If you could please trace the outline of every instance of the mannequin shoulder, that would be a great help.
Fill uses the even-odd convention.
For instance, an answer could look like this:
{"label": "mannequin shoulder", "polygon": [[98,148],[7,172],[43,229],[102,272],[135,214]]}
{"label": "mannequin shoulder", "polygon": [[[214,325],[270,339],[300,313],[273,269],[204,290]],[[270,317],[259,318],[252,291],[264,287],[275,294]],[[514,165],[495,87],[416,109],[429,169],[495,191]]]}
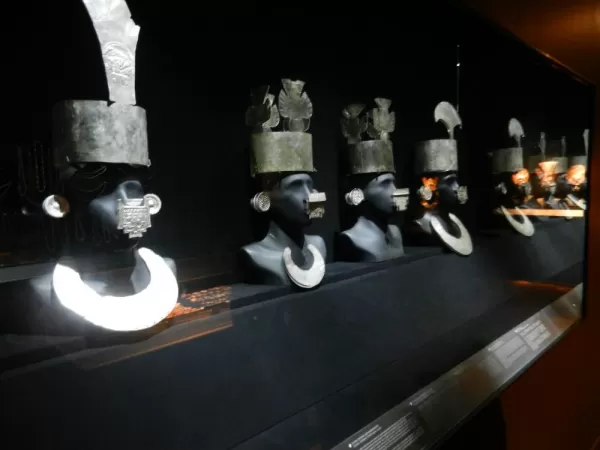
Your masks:
{"label": "mannequin shoulder", "polygon": [[317,235],[307,235],[306,237],[306,241],[310,244],[314,245],[317,248],[324,258],[326,258],[327,254],[327,252],[326,245],[324,240],[321,236]]}
{"label": "mannequin shoulder", "polygon": [[177,269],[175,261],[171,258],[165,257],[163,257],[163,259],[168,267],[169,267],[175,276],[177,276]]}

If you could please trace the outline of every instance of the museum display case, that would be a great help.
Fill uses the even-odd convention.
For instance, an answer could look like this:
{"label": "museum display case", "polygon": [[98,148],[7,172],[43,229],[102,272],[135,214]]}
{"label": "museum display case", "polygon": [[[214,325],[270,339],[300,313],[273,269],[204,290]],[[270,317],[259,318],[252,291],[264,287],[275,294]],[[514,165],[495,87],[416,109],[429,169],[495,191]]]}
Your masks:
{"label": "museum display case", "polygon": [[315,16],[311,5],[294,18],[280,5],[271,5],[275,16],[263,16],[266,7],[244,6],[245,18],[225,12],[213,15],[189,1],[166,13],[161,3],[118,0],[69,0],[50,6],[41,3],[26,12],[35,38],[8,53],[27,76],[12,74],[8,101],[16,106],[6,127],[0,170],[0,374],[3,411],[23,446],[54,448],[366,449],[431,448],[513,380],[582,318],[588,181],[586,172],[591,151],[594,86],[470,12],[446,5],[411,6],[402,17],[382,15]]}

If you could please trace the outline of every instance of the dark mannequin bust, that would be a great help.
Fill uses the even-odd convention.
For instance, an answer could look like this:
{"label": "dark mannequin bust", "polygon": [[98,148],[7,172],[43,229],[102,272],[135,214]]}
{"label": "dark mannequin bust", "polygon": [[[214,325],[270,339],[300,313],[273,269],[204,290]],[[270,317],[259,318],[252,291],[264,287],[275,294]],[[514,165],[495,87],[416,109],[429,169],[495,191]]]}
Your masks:
{"label": "dark mannequin bust", "polygon": [[[65,249],[63,256],[59,258],[58,264],[74,270],[84,284],[99,296],[110,296],[123,297],[123,301],[128,301],[127,297],[140,293],[150,286],[153,278],[167,279],[170,284],[174,278],[164,272],[169,271],[176,276],[176,267],[173,260],[159,257],[162,263],[154,263],[151,268],[138,249],[139,238],[131,238],[118,228],[118,204],[128,200],[144,198],[144,190],[141,181],[130,177],[121,178],[111,184],[115,187],[107,194],[88,200],[81,190],[86,171],[81,171],[69,180],[65,192],[65,199],[74,201],[70,214],[78,212],[91,222],[99,223],[111,237],[111,242],[102,249],[93,249],[83,244],[81,248]],[[34,291],[44,303],[52,305],[53,309],[65,300],[57,298],[55,272],[42,278],[32,280],[31,284]],[[74,293],[79,287],[77,281],[72,281]],[[154,298],[160,297],[159,291],[153,297],[151,292],[147,293]],[[78,313],[68,312],[73,319]],[[107,170],[114,173],[114,167]],[[140,309],[140,316],[145,313]]]}
{"label": "dark mannequin bust", "polygon": [[273,284],[288,285],[292,283],[287,273],[283,259],[283,253],[286,248],[290,249],[293,262],[301,269],[306,270],[313,266],[314,256],[308,248],[309,244],[314,246],[325,260],[326,254],[326,249],[324,241],[320,236],[310,235],[305,235],[304,230],[311,222],[309,215],[309,196],[313,188],[313,180],[307,173],[295,173],[281,178],[265,176],[265,188],[270,191],[271,208],[266,214],[270,215],[268,232],[263,240],[244,246],[241,250],[241,261],[247,282],[258,284]]}
{"label": "dark mannequin bust", "polygon": [[430,200],[421,199],[421,212],[414,222],[421,233],[430,242],[430,237],[436,236],[448,248],[458,254],[466,256],[471,254],[473,250],[472,240],[468,231],[460,219],[452,213],[456,205],[466,202],[466,196],[462,197],[456,174],[452,173],[439,178]]}
{"label": "dark mannequin bust", "polygon": [[354,226],[340,234],[339,243],[340,259],[349,261],[376,262],[392,259],[404,255],[402,236],[398,227],[388,222],[396,210],[393,198],[393,193],[396,188],[394,175],[389,173],[374,176],[370,175],[365,183],[360,183],[364,194],[364,201],[358,206],[360,214]]}
{"label": "dark mannequin bust", "polygon": [[431,203],[433,205],[430,209],[424,208],[422,216],[414,220],[420,229],[427,234],[433,234],[433,230],[431,224],[431,219],[434,215],[439,219],[444,229],[454,237],[460,237],[458,229],[449,218],[449,212],[453,210],[459,203],[458,199],[457,192],[459,186],[456,174],[452,173],[441,177],[437,183],[436,191]]}

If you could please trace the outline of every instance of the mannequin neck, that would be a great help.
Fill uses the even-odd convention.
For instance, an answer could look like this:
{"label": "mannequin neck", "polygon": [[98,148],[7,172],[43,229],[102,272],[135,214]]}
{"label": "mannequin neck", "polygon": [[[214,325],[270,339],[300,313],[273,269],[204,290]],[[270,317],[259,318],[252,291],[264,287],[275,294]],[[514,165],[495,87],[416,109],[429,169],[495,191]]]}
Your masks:
{"label": "mannequin neck", "polygon": [[370,226],[375,227],[385,233],[388,228],[390,219],[390,215],[377,211],[372,208],[367,207],[362,211],[360,216],[358,220],[369,224]]}
{"label": "mannequin neck", "polygon": [[130,273],[139,262],[139,258],[136,258],[136,248],[132,247],[124,250],[107,252],[100,250],[74,253],[68,256],[71,261],[70,265],[76,268],[82,274],[104,272],[114,270]]}
{"label": "mannequin neck", "polygon": [[279,244],[284,247],[297,247],[301,249],[304,247],[305,240],[304,227],[284,221],[272,220],[269,225],[268,237],[269,235]]}

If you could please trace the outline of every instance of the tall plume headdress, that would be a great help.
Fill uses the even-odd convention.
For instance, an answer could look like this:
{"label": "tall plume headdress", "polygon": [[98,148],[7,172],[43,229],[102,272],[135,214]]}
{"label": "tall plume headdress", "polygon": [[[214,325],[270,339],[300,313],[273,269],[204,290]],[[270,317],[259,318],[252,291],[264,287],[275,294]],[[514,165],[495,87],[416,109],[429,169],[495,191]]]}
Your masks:
{"label": "tall plume headdress", "polygon": [[[279,94],[276,106],[275,96],[269,93],[270,86],[262,86],[252,91],[251,96],[252,105],[248,109],[246,113],[246,123],[253,131],[250,144],[251,148],[251,172],[253,176],[260,174],[294,172],[314,172],[312,145],[312,135],[308,131],[313,111],[313,104],[304,89],[305,82],[282,79],[283,88]],[[273,131],[281,122],[283,131]]]}
{"label": "tall plume headdress", "polygon": [[516,118],[511,118],[509,122],[508,129],[509,136],[516,142],[517,146],[506,148],[496,150],[492,152],[492,174],[509,173],[513,173],[524,168],[523,150],[521,142],[525,134],[521,124]]}
{"label": "tall plume headdress", "polygon": [[577,165],[583,166],[587,168],[588,155],[589,149],[589,129],[584,129],[582,136],[584,148],[584,154],[582,155],[569,156],[569,168]]}
{"label": "tall plume headdress", "polygon": [[[277,173],[314,172],[312,145],[312,135],[308,131],[313,113],[313,104],[304,89],[305,82],[299,80],[281,79],[283,89],[280,91],[276,105],[275,95],[271,94],[269,85],[254,89],[251,93],[251,105],[246,112],[245,122],[252,130],[250,142],[251,152],[251,176]],[[326,196],[324,192],[312,191],[309,197],[309,214],[312,219],[324,216]],[[267,212],[271,206],[270,193],[266,191],[258,192],[249,203],[258,212]],[[272,131],[281,123],[283,131]]]}
{"label": "tall plume headdress", "polygon": [[[348,144],[349,160],[349,175],[390,172],[395,173],[393,146],[389,135],[395,130],[395,113],[389,111],[391,100],[380,98],[375,98],[376,107],[364,114],[365,105],[359,104],[351,104],[342,111],[341,127]],[[363,141],[363,134],[367,134],[370,139]]]}
{"label": "tall plume headdress", "polygon": [[428,140],[418,143],[416,147],[415,170],[417,174],[433,172],[443,172],[458,171],[457,141],[454,138],[454,131],[457,126],[462,127],[462,120],[453,105],[448,102],[440,102],[436,107],[434,111],[434,121],[444,124],[449,134],[449,138],[445,139],[436,139]]}
{"label": "tall plume headdress", "polygon": [[84,99],[63,101],[56,104],[53,109],[53,144],[55,152],[55,164],[60,167],[83,163],[117,163],[138,166],[150,166],[148,148],[145,109],[135,105],[135,58],[139,29],[132,20],[125,0],[82,0],[90,16],[99,41],[109,90],[109,101]]}

